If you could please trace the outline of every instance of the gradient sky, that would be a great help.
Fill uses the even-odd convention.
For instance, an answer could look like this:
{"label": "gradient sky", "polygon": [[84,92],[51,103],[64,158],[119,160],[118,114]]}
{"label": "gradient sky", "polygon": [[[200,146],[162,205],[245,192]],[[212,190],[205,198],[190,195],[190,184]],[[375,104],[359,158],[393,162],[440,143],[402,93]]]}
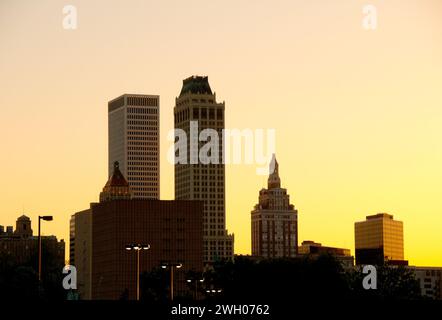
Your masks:
{"label": "gradient sky", "polygon": [[[123,93],[160,94],[161,101],[161,199],[172,199],[174,195],[173,166],[167,162],[167,133],[173,126],[173,105],[184,78],[194,74],[207,75],[219,101],[226,100],[226,127],[231,128],[275,128],[277,153],[282,181],[299,213],[299,241],[312,240],[328,245],[354,249],[354,222],[379,212],[388,212],[404,222],[405,256],[413,265],[442,265],[442,0],[416,0],[362,1],[357,0],[267,1],[262,0],[160,1],[66,1],[0,0],[0,169],[0,225],[15,225],[16,218],[24,212],[33,220],[34,232],[38,214],[53,214],[56,220],[44,224],[44,233],[68,239],[69,216],[95,202],[107,179],[107,101]],[[259,189],[265,186],[266,178],[255,174],[255,166],[230,165],[226,167],[227,223],[230,232],[235,232],[235,253],[250,253],[250,212],[257,201]],[[367,3],[375,5],[378,11],[378,27],[374,32],[362,29],[362,6]],[[64,30],[62,9],[68,3],[78,8],[78,30]]]}

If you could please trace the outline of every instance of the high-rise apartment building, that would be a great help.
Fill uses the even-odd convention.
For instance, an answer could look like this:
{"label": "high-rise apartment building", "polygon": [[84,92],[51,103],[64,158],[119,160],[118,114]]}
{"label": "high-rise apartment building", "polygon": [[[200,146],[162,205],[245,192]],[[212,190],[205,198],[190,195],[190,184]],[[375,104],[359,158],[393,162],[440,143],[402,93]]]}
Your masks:
{"label": "high-rise apartment building", "polygon": [[293,257],[297,256],[298,244],[298,232],[297,223],[298,219],[297,212],[294,205],[290,204],[290,199],[286,189],[281,188],[281,183],[279,175],[279,166],[274,155],[270,167],[272,171],[268,179],[268,187],[260,190],[259,195],[259,202],[251,213],[252,225],[252,255],[266,258]]}
{"label": "high-rise apartment building", "polygon": [[[198,158],[198,150],[205,142],[196,143],[197,149],[191,142],[192,138],[199,142],[198,137],[203,129],[212,129],[217,131],[219,137],[222,138],[225,125],[225,102],[220,103],[216,102],[216,94],[212,92],[207,77],[195,76],[183,80],[183,86],[174,108],[174,118],[175,128],[184,130],[188,137],[186,144],[187,162],[175,164],[175,199],[180,200],[204,200],[204,262],[209,263],[221,259],[233,259],[233,235],[229,235],[226,229],[225,212],[225,166],[222,162],[223,148],[222,141],[220,141],[218,163],[203,164]],[[191,161],[193,156],[198,161]]]}
{"label": "high-rise apartment building", "polygon": [[109,158],[109,177],[112,175],[114,163],[119,161],[121,173],[126,177],[133,192],[133,198],[144,198],[159,199],[160,191],[160,180],[159,173],[160,169],[159,154],[159,96],[155,95],[126,94],[109,101],[108,106]]}
{"label": "high-rise apartment building", "polygon": [[387,262],[391,264],[408,264],[404,259],[403,230],[403,222],[394,220],[392,215],[384,213],[368,216],[365,221],[355,223],[355,246],[356,264],[366,264],[379,265]]}

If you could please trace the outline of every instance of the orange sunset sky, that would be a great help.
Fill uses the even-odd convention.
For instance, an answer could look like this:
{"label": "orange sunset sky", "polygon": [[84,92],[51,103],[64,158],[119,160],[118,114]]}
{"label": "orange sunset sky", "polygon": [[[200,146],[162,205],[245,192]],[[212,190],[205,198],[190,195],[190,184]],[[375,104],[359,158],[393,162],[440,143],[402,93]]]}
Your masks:
{"label": "orange sunset sky", "polygon": [[[68,241],[70,215],[89,206],[98,196],[107,179],[107,102],[123,93],[158,94],[161,98],[161,199],[174,198],[173,165],[167,163],[168,131],[173,128],[173,107],[184,78],[193,75],[207,75],[218,100],[226,102],[226,128],[275,128],[276,148],[282,182],[299,212],[299,241],[312,240],[328,245],[354,249],[354,222],[379,212],[387,212],[404,222],[405,257],[413,265],[442,266],[442,0],[311,0],[232,0],[144,1],[138,0],[98,1],[74,0],[66,1],[0,0],[0,225],[15,225],[15,219],[24,212],[33,219],[33,230],[37,232],[36,217],[40,214],[53,214],[55,221],[44,224],[44,234],[54,234]],[[235,253],[250,253],[250,212],[257,201],[259,189],[265,186],[266,178],[255,174],[256,165],[231,165],[226,166],[227,226],[235,235]],[[378,12],[378,28],[369,32],[362,28],[362,6],[367,3],[375,5]],[[62,7],[68,3],[78,8],[78,30],[64,30]]]}

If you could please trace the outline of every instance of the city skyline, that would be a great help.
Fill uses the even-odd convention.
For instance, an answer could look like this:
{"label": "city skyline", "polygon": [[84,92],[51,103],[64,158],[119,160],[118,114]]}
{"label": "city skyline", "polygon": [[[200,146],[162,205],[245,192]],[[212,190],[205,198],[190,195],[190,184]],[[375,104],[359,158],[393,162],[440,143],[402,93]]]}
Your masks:
{"label": "city skyline", "polygon": [[[158,94],[161,99],[160,140],[161,184],[160,199],[174,199],[173,165],[167,163],[166,152],[171,143],[165,138],[173,125],[173,105],[183,79],[193,74],[208,75],[212,85],[226,103],[226,128],[275,128],[278,160],[283,164],[284,187],[290,190],[291,199],[301,213],[299,221],[299,242],[309,239],[354,251],[353,225],[368,215],[386,211],[404,223],[405,258],[413,265],[442,265],[441,245],[442,204],[439,199],[442,188],[441,99],[439,87],[442,80],[442,44],[438,43],[442,23],[434,12],[441,12],[441,3],[437,1],[410,1],[406,5],[397,0],[387,4],[373,0],[380,12],[379,29],[369,34],[360,27],[362,1],[346,5],[322,3],[326,8],[319,10],[314,4],[282,3],[267,10],[259,6],[250,12],[248,5],[228,2],[218,9],[221,17],[230,17],[231,25],[211,26],[206,30],[197,29],[198,23],[190,21],[191,36],[166,24],[168,13],[180,23],[187,6],[176,2],[173,7],[158,5],[158,16],[149,21],[140,19],[153,8],[138,3],[139,10],[128,10],[121,1],[105,13],[83,1],[77,1],[79,12],[79,29],[71,32],[61,29],[61,5],[50,1],[27,5],[5,1],[0,4],[1,65],[3,94],[0,98],[3,113],[0,119],[1,149],[6,151],[0,162],[5,171],[0,191],[6,198],[0,205],[3,225],[14,225],[16,217],[24,213],[35,222],[37,215],[52,214],[55,220],[46,226],[44,232],[68,240],[70,214],[84,208],[84,204],[98,200],[97,192],[107,177],[107,102],[124,92]],[[235,253],[250,253],[250,209],[256,202],[256,190],[265,186],[266,177],[256,176],[255,166],[229,165],[226,169],[226,228],[235,234]],[[190,17],[200,17],[206,25],[212,20],[204,14],[213,9],[211,4],[196,8]],[[142,44],[137,40],[150,38],[149,44]],[[113,24],[116,16],[121,23]],[[189,40],[193,46],[185,47]]]}

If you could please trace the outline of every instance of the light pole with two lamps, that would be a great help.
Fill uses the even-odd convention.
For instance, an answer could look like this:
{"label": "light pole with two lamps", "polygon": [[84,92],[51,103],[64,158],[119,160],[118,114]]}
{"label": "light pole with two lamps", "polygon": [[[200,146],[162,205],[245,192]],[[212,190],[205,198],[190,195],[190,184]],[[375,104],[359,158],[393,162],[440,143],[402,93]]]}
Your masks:
{"label": "light pole with two lamps", "polygon": [[162,263],[161,267],[164,269],[170,268],[170,297],[171,301],[173,301],[174,295],[174,268],[179,269],[184,265],[181,263]]}
{"label": "light pole with two lamps", "polygon": [[38,216],[38,280],[40,285],[42,274],[42,248],[41,229],[41,220],[47,221],[51,221],[53,220],[53,216]]}
{"label": "light pole with two lamps", "polygon": [[129,251],[135,250],[137,253],[137,266],[136,289],[136,293],[137,301],[141,300],[140,299],[140,251],[143,250],[149,250],[151,245],[147,244],[130,244],[125,246],[125,249]]}
{"label": "light pole with two lamps", "polygon": [[195,300],[198,300],[198,283],[202,283],[204,282],[204,278],[202,277],[194,277],[186,280],[189,284],[193,282],[195,283]]}

